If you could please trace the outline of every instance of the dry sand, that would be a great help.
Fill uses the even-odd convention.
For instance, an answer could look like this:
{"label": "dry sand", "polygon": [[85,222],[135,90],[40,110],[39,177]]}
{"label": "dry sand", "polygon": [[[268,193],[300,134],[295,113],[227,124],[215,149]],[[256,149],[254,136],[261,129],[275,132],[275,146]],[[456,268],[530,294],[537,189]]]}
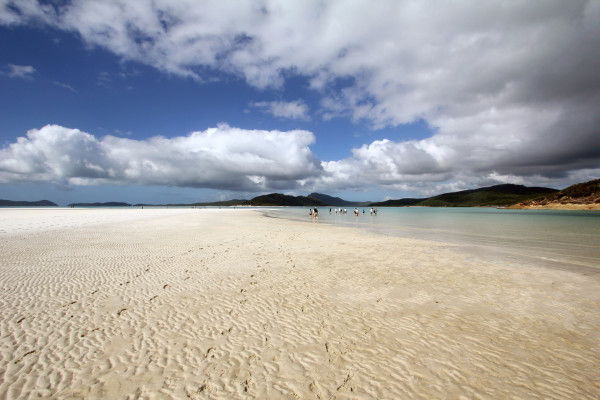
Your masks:
{"label": "dry sand", "polygon": [[600,275],[585,274],[546,268],[489,263],[466,255],[458,246],[381,236],[347,228],[267,218],[252,210],[0,210],[0,398],[113,399],[221,399],[244,398],[269,399],[505,399],[596,399],[600,398]]}
{"label": "dry sand", "polygon": [[536,204],[521,205],[519,204],[506,208],[523,209],[543,209],[566,210],[600,210],[600,204],[596,203],[581,204],[573,203],[548,203],[544,205]]}

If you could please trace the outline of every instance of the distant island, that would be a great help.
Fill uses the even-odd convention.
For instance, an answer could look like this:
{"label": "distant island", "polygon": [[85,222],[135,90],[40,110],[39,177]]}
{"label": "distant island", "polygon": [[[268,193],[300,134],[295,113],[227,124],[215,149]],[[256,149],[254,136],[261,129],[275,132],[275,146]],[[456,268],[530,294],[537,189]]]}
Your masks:
{"label": "distant island", "polygon": [[[306,196],[295,196],[278,193],[272,193],[258,196],[251,199],[235,199],[223,201],[190,203],[158,204],[115,202],[70,203],[67,207],[196,207],[217,206],[221,207],[238,206],[290,206],[313,207],[403,207],[412,206],[435,207],[487,207],[572,209],[600,209],[600,178],[592,181],[577,184],[560,191],[556,189],[541,187],[528,187],[523,185],[503,184],[480,188],[446,193],[426,198],[411,198],[393,199],[380,202],[360,201],[351,201],[321,193],[311,193]],[[0,200],[0,206],[58,206],[49,200],[31,202],[23,201]]]}
{"label": "distant island", "polygon": [[129,207],[132,205],[131,204],[124,202],[96,202],[94,203],[74,203],[68,204],[67,208],[68,207]]}
{"label": "distant island", "polygon": [[0,207],[28,207],[26,206],[35,207],[57,207],[57,204],[48,200],[30,201],[15,201],[0,199]]}
{"label": "distant island", "polygon": [[577,209],[600,210],[600,179],[590,181],[573,185],[565,189],[544,197],[518,203],[511,206],[510,208],[525,209]]}

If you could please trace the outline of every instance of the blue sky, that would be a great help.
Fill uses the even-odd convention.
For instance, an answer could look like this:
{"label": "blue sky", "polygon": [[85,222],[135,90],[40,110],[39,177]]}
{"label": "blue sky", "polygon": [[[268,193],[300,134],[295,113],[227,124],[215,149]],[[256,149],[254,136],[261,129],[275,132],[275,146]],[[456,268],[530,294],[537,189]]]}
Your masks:
{"label": "blue sky", "polygon": [[[265,12],[255,13],[250,2],[233,10],[214,4],[185,13],[186,9],[142,1],[136,8],[119,1],[98,9],[85,2],[66,2],[62,8],[35,2],[28,8],[11,1],[0,2],[0,157],[0,198],[31,200],[45,198],[65,204],[74,201],[182,202],[247,197],[274,191],[301,194],[318,191],[355,200],[412,197],[505,182],[559,187],[598,176],[598,151],[589,148],[598,134],[593,105],[599,97],[589,50],[572,46],[584,37],[591,46],[598,48],[597,11],[587,2],[539,12],[520,2],[509,3],[508,14],[533,14],[519,20],[499,19],[488,25],[465,26],[463,19],[475,10],[456,6],[442,26],[425,5],[416,11],[399,3],[373,9],[356,34],[330,31],[331,21],[353,28],[362,17],[360,7],[334,17],[342,3],[308,3],[298,8],[276,7],[278,2],[266,2]],[[534,25],[559,37],[555,46],[523,53],[529,44],[518,35]],[[530,65],[546,65],[566,50],[573,60],[557,64],[555,76],[536,73]],[[568,29],[559,32],[553,14],[569,18]],[[325,15],[315,22],[301,20],[315,11]],[[154,23],[170,12],[174,24]],[[414,22],[414,26],[398,27],[395,18]],[[493,7],[479,10],[483,19],[489,17]],[[170,140],[160,143],[151,140],[158,135]],[[262,18],[263,28],[256,28],[255,19]],[[249,148],[239,147],[250,136]],[[108,135],[129,140],[105,140]]]}

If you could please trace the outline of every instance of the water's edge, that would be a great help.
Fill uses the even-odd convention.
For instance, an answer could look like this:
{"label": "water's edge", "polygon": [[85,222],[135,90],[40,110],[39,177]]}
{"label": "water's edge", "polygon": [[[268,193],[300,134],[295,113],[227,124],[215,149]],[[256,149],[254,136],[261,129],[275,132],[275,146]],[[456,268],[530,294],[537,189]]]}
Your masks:
{"label": "water's edge", "polygon": [[[385,224],[371,225],[355,221],[350,209],[349,214],[345,215],[345,219],[325,218],[321,217],[319,223],[335,226],[342,226],[356,228],[366,232],[396,237],[427,240],[451,245],[470,259],[475,259],[496,264],[510,265],[518,267],[531,266],[563,270],[586,275],[593,275],[600,274],[600,251],[594,251],[589,255],[589,246],[581,246],[579,254],[574,242],[578,238],[570,238],[562,241],[556,236],[537,238],[531,237],[521,243],[519,238],[509,236],[511,225],[507,225],[507,232],[494,232],[494,235],[478,237],[477,232],[462,232],[458,235],[453,236],[452,232],[441,229],[436,230],[430,226],[424,228],[420,231],[416,227],[400,228]],[[308,223],[313,223],[308,214],[307,208],[291,208],[279,209],[274,208],[259,210],[262,215],[269,218],[278,218]],[[530,210],[522,211],[507,210],[500,212],[526,218],[531,214]],[[556,217],[565,217],[564,213],[556,212],[543,215],[544,219]],[[380,215],[373,217],[361,214],[358,218],[385,218],[380,209]],[[600,222],[597,214],[593,218],[592,223]],[[566,217],[574,217],[569,212]],[[439,213],[444,209],[432,211]],[[569,233],[565,233],[565,237],[569,237]],[[474,211],[469,209],[466,214]],[[542,225],[538,230],[544,230]],[[533,231],[533,225],[529,225]],[[327,210],[325,216],[329,215]]]}

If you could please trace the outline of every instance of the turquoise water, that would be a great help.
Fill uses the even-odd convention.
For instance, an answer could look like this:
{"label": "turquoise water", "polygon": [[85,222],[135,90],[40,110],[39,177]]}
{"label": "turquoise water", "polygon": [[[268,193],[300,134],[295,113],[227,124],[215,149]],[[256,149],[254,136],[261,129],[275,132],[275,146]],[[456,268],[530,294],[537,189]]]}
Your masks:
{"label": "turquoise water", "polygon": [[[376,216],[369,215],[369,209],[365,208],[366,213],[354,216],[353,207],[347,208],[348,213],[344,215],[329,214],[329,208],[319,208],[319,222],[360,228],[388,235],[438,241],[462,245],[469,248],[473,253],[484,256],[492,256],[498,260],[520,262],[525,260],[539,264],[559,267],[566,266],[600,269],[600,211],[530,210],[515,210],[488,208],[441,208],[419,207],[379,208]],[[308,208],[290,207],[267,211],[270,216],[309,221]]]}

